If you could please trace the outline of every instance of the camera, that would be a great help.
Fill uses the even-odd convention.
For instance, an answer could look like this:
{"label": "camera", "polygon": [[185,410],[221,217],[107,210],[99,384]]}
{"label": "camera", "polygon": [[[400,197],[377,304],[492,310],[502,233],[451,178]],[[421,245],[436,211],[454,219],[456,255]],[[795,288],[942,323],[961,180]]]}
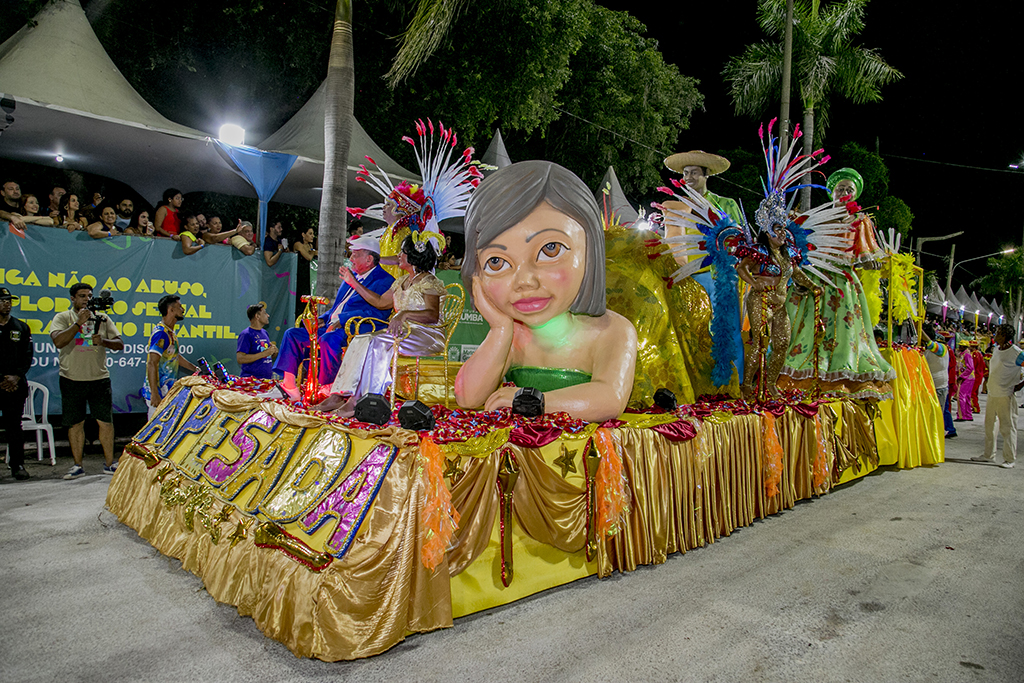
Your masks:
{"label": "camera", "polygon": [[87,304],[87,308],[94,314],[98,312],[106,311],[113,307],[114,303],[114,300],[109,289],[104,289],[100,291],[99,296],[91,298]]}

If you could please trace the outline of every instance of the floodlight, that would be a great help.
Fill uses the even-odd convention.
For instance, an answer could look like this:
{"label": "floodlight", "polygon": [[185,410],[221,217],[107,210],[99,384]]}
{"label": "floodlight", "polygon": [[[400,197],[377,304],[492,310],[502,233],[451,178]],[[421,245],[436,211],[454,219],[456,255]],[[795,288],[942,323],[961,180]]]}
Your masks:
{"label": "floodlight", "polygon": [[245,131],[242,127],[235,124],[223,124],[219,130],[219,139],[223,142],[227,144],[239,146],[244,144]]}

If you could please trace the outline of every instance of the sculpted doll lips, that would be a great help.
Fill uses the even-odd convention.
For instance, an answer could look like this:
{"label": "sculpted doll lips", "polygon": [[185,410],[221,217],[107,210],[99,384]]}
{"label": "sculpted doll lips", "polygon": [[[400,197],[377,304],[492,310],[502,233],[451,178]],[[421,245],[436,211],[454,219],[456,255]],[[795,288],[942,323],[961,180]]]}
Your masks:
{"label": "sculpted doll lips", "polygon": [[551,298],[549,297],[533,297],[518,300],[512,305],[516,310],[523,313],[532,313],[543,309],[550,302]]}

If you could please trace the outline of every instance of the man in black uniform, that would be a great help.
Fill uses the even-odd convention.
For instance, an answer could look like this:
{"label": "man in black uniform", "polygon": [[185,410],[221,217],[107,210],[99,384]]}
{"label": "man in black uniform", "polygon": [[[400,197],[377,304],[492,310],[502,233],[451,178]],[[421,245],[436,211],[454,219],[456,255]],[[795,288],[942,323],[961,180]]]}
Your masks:
{"label": "man in black uniform", "polygon": [[6,287],[0,287],[0,410],[8,448],[9,464],[13,477],[18,480],[25,480],[30,477],[24,467],[24,437],[22,427],[22,415],[28,392],[26,376],[32,361],[33,349],[29,327],[23,322],[10,315],[14,297]]}

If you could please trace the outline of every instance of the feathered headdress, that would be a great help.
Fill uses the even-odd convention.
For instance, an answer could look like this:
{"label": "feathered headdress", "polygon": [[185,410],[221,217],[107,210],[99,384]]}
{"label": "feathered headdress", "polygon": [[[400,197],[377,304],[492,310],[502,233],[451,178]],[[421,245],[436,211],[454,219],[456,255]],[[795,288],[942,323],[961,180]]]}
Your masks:
{"label": "feathered headdress", "polygon": [[[776,226],[783,226],[789,234],[788,243],[799,256],[798,265],[825,280],[822,270],[841,272],[832,264],[844,262],[845,248],[849,246],[848,227],[840,222],[847,213],[846,208],[825,204],[791,219],[790,214],[797,190],[806,187],[828,188],[810,182],[812,174],[818,173],[824,177],[819,168],[829,160],[821,148],[809,154],[797,154],[796,141],[803,135],[798,124],[795,128],[788,152],[783,156],[777,138],[771,136],[776,119],[771,119],[768,128],[768,139],[766,145],[763,123],[758,130],[766,165],[766,179],[762,180],[765,196],[755,213],[756,232],[770,231]],[[786,194],[793,194],[787,202]]]}
{"label": "feathered headdress", "polygon": [[[413,146],[423,183],[418,186],[403,182],[396,186],[385,172],[367,155],[366,160],[375,167],[373,173],[362,164],[357,174],[357,181],[366,183],[386,200],[395,203],[395,213],[398,217],[397,226],[407,226],[414,232],[428,232],[434,235],[416,240],[418,251],[429,241],[440,256],[444,244],[438,225],[440,221],[450,218],[464,216],[470,194],[483,177],[478,162],[472,160],[473,148],[469,147],[452,160],[458,142],[456,133],[439,122],[438,135],[430,118],[425,124],[421,119],[415,122],[418,141],[404,135],[402,140]],[[383,220],[384,201],[364,209],[350,208],[349,213],[357,217],[367,217]]]}

